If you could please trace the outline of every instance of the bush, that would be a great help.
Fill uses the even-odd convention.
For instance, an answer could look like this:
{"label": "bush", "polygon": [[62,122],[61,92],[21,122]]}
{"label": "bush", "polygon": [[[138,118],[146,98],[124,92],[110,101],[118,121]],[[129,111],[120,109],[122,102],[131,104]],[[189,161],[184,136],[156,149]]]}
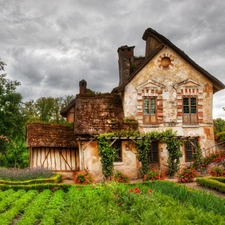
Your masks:
{"label": "bush", "polygon": [[61,181],[62,175],[60,174],[54,174],[49,178],[41,178],[28,180],[22,181],[14,181],[4,180],[0,180],[0,184],[13,185],[28,185],[33,184],[50,183],[59,183]]}
{"label": "bush", "polygon": [[144,181],[157,180],[164,180],[165,178],[165,174],[161,172],[154,170],[156,169],[152,169],[146,173],[143,178]]}
{"label": "bush", "polygon": [[116,182],[123,183],[129,183],[130,181],[129,177],[125,175],[121,172],[120,171],[116,171],[115,176],[114,174],[114,179]]}
{"label": "bush", "polygon": [[93,183],[93,178],[91,174],[89,173],[87,172],[89,171],[83,171],[79,172],[76,172],[74,178],[74,182],[77,184],[89,184]]}
{"label": "bush", "polygon": [[195,178],[199,176],[199,174],[198,174],[196,169],[192,167],[186,167],[188,168],[184,168],[181,172],[182,173],[178,173],[178,182],[186,183],[194,181]]}
{"label": "bush", "polygon": [[52,171],[45,168],[30,168],[22,169],[14,168],[8,169],[4,168],[0,168],[0,180],[18,181],[22,181],[34,179],[43,178],[50,178],[53,174],[53,172]]}
{"label": "bush", "polygon": [[202,167],[207,167],[209,164],[214,163],[223,162],[225,158],[225,152],[223,149],[223,151],[211,153],[211,154],[203,158],[202,163]]}
{"label": "bush", "polygon": [[196,180],[197,184],[198,184],[207,188],[215,189],[216,190],[222,193],[225,193],[225,184],[219,181],[212,178],[197,178]]}
{"label": "bush", "polygon": [[224,168],[217,166],[215,167],[210,168],[209,174],[212,176],[216,177],[220,177],[225,176],[225,172]]}

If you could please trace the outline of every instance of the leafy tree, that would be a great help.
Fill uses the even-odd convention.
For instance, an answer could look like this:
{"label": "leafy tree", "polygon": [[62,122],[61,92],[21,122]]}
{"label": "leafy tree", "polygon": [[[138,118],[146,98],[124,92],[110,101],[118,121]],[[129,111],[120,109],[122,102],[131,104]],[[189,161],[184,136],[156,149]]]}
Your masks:
{"label": "leafy tree", "polygon": [[[16,88],[21,84],[17,81],[12,81],[6,78],[6,74],[0,74],[0,135],[6,136],[9,140],[10,139],[20,134],[23,135],[24,133],[24,127],[25,119],[23,115],[21,110],[22,106],[22,97],[20,93],[16,92]],[[4,63],[0,62],[0,70],[4,70]]]}
{"label": "leafy tree", "polygon": [[74,97],[73,95],[67,95],[69,96],[53,98],[54,97],[42,97],[36,100],[37,101],[31,100],[23,104],[25,105],[24,106],[23,111],[27,118],[27,122],[35,122],[33,121],[40,122],[47,122],[60,124],[66,122],[64,118],[60,115],[60,110],[70,103]]}
{"label": "leafy tree", "polygon": [[[12,152],[12,148],[10,146],[14,145],[14,149],[19,148],[16,143],[21,143],[25,144],[25,139],[24,141],[25,133],[25,125],[26,119],[23,114],[22,105],[22,95],[15,90],[21,84],[17,81],[12,81],[6,77],[6,74],[0,74],[0,138],[0,160],[1,166],[5,166],[9,165],[9,156]],[[0,71],[3,71],[6,64],[0,61]],[[16,152],[13,156],[18,158],[20,153]]]}
{"label": "leafy tree", "polygon": [[225,120],[221,119],[222,118],[218,118],[213,120],[214,124],[214,127],[215,133],[219,133],[220,132],[225,131]]}

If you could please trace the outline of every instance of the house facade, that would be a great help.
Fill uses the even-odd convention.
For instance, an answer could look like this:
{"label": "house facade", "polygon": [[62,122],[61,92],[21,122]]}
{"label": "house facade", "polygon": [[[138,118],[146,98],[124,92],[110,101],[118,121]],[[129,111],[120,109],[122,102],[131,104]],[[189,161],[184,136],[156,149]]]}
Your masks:
{"label": "house facade", "polygon": [[[119,83],[118,87],[114,88],[111,93],[99,94],[90,93],[85,80],[79,82],[80,92],[76,97],[68,106],[61,110],[61,115],[67,118],[67,122],[73,122],[79,156],[79,169],[83,170],[88,169],[98,180],[103,178],[97,144],[96,135],[104,133],[115,132],[121,130],[131,129],[136,130],[143,134],[154,131],[164,131],[171,128],[178,136],[188,140],[181,148],[183,155],[181,159],[181,166],[189,165],[192,161],[192,155],[195,151],[198,143],[203,150],[209,148],[215,145],[214,141],[213,120],[212,114],[213,94],[225,88],[224,84],[222,83],[198,65],[182,51],[163,36],[149,27],[144,33],[142,38],[146,42],[145,57],[135,57],[134,52],[134,46],[122,46],[118,48],[119,76]],[[113,146],[118,149],[117,156],[113,167],[134,179],[138,177],[141,164],[137,157],[138,151],[134,140],[128,137],[116,137],[111,140]],[[168,157],[168,153],[166,148],[166,144],[159,141],[153,141],[149,150],[149,154],[151,166],[165,171]]]}

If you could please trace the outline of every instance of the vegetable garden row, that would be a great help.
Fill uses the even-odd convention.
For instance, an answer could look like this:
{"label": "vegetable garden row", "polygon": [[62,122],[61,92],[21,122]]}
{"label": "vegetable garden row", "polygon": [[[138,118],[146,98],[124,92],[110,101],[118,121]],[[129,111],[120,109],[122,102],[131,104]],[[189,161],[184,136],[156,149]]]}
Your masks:
{"label": "vegetable garden row", "polygon": [[23,190],[15,190],[11,189],[0,192],[0,225],[10,224],[30,225],[44,224],[48,225],[55,224],[80,224],[103,224],[107,225],[112,224],[166,224],[224,224],[225,218],[225,199],[203,192],[194,190],[190,190],[183,186],[167,181],[156,181],[136,184],[124,184],[111,182],[97,185],[73,186],[66,192],[62,190],[57,190],[53,192],[47,189],[42,191],[32,190],[27,191]]}

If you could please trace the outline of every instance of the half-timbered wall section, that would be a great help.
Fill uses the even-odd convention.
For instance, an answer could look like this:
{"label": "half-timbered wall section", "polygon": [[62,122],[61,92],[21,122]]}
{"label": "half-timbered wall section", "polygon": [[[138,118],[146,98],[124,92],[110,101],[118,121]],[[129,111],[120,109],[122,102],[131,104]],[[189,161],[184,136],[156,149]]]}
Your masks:
{"label": "half-timbered wall section", "polygon": [[32,124],[27,124],[27,146],[30,151],[30,167],[35,168],[39,167],[46,168],[56,171],[74,171],[80,169],[80,160],[79,151],[75,136],[73,132],[73,128],[67,126],[51,124],[34,123]]}

